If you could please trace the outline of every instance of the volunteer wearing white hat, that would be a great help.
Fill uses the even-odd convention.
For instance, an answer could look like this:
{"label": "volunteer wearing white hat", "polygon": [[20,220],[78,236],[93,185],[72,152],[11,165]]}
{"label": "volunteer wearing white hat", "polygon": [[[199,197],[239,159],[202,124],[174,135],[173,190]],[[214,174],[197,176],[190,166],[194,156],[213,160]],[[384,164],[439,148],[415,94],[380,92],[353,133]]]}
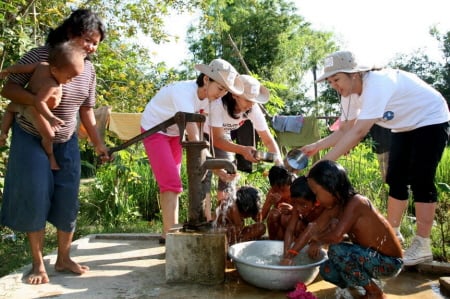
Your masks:
{"label": "volunteer wearing white hat", "polygon": [[416,235],[409,248],[405,251],[403,262],[408,266],[432,260],[430,237],[436,207],[437,195],[434,179],[437,167],[449,138],[449,125],[450,115],[448,106],[442,95],[415,75],[404,71],[393,69],[374,69],[357,63],[353,54],[347,51],[338,51],[327,57],[324,64],[324,74],[316,81],[320,82],[326,80],[341,96],[341,114],[339,130],[312,144],[304,146],[300,149],[310,156],[323,149],[333,147],[322,159],[335,160],[349,151],[360,142],[374,124],[390,129],[392,133],[388,170],[386,180],[390,188],[387,212],[387,218],[401,242],[402,237],[399,229],[403,215],[408,205],[409,185],[414,198],[417,228]]}
{"label": "volunteer wearing white hat", "polygon": [[[254,77],[247,75],[241,75],[240,78],[244,85],[244,91],[241,95],[231,92],[227,94],[220,100],[210,103],[207,120],[205,123],[205,133],[209,133],[210,141],[214,148],[213,154],[217,158],[225,158],[234,161],[236,153],[241,155],[247,160],[254,163],[259,161],[254,156],[256,150],[255,146],[245,146],[234,143],[231,139],[231,131],[239,128],[247,120],[251,121],[262,142],[270,153],[274,153],[276,157],[274,163],[282,165],[282,161],[279,147],[270,131],[263,113],[259,105],[269,102],[269,90],[265,87]],[[231,183],[227,183],[219,177],[219,186],[218,199],[221,200],[225,196],[224,191],[229,188]],[[206,206],[205,216],[210,221],[210,212]]]}
{"label": "volunteer wearing white hat", "polygon": [[[199,64],[194,67],[202,73],[194,80],[175,82],[163,87],[148,103],[143,113],[141,121],[141,130],[145,131],[163,122],[172,117],[178,112],[199,113],[202,106],[206,106],[203,102],[213,101],[222,97],[228,92],[243,94],[243,85],[235,68],[225,60],[215,58],[209,65]],[[166,130],[151,135],[143,140],[147,155],[154,175],[159,187],[160,195],[160,202],[162,210],[163,230],[160,243],[165,243],[165,235],[173,225],[178,223],[178,196],[183,191],[180,173],[182,158],[182,147],[179,140],[179,131],[177,125],[173,125]],[[199,141],[199,131],[196,123],[188,122],[186,126],[186,133],[189,141]]]}

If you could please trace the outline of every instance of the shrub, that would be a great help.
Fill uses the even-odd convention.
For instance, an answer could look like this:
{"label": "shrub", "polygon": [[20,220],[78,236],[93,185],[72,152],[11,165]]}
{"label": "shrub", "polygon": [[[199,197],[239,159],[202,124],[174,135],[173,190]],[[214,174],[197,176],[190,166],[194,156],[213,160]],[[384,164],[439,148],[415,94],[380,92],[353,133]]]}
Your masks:
{"label": "shrub", "polygon": [[134,149],[124,150],[116,153],[115,158],[112,162],[101,165],[96,172],[96,176],[93,181],[89,183],[80,196],[80,212],[85,220],[91,219],[92,223],[101,223],[105,225],[114,227],[122,224],[142,219],[149,220],[159,217],[158,192],[158,188],[150,168],[144,151],[138,147]]}

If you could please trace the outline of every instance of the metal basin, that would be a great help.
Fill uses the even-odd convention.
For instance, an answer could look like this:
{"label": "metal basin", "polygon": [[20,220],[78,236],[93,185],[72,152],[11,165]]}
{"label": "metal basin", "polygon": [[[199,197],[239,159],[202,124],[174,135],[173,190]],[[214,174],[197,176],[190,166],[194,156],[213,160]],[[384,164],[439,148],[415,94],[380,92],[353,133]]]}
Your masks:
{"label": "metal basin", "polygon": [[229,247],[228,254],[236,267],[242,279],[255,286],[262,288],[273,290],[293,290],[298,282],[302,282],[307,285],[314,281],[319,272],[319,267],[327,258],[326,252],[322,249],[320,258],[316,260],[309,258],[306,246],[294,260],[294,266],[281,266],[279,265],[283,252],[283,241],[273,241],[265,240],[263,241],[252,241],[235,244]]}

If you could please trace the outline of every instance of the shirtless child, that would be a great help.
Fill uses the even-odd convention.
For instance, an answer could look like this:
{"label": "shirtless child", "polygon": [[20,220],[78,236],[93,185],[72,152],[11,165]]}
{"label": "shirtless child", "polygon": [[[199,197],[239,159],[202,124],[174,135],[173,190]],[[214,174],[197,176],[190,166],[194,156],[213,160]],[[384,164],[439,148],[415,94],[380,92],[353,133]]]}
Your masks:
{"label": "shirtless child", "polygon": [[[260,211],[260,191],[255,188],[247,186],[241,186],[236,193],[236,199],[228,208],[226,205],[226,200],[221,202],[221,209],[225,213],[220,213],[216,219],[218,227],[225,227],[227,231],[226,232],[228,245],[232,245],[236,243],[253,240],[257,240],[263,236],[266,230],[265,224],[258,222],[258,215]],[[257,223],[250,224],[245,226],[245,218],[251,218]]]}
{"label": "shirtless child", "polygon": [[269,238],[271,240],[283,240],[285,231],[291,215],[293,208],[291,200],[290,188],[295,176],[282,166],[275,165],[270,168],[268,177],[269,177],[270,188],[266,196],[266,198],[261,211],[261,221],[265,221],[267,217],[267,226]]}
{"label": "shirtless child", "polygon": [[[328,160],[322,160],[314,165],[308,173],[308,183],[320,204],[325,210],[317,219],[316,224],[310,223],[305,231],[310,237],[298,242],[291,248],[293,252],[298,252],[308,241],[313,240],[326,244],[330,244],[328,250],[328,260],[320,266],[320,273],[323,279],[343,288],[360,286],[367,292],[363,298],[387,298],[381,288],[375,283],[374,279],[385,277],[393,277],[399,273],[403,265],[401,245],[388,221],[381,215],[371,203],[369,199],[357,193],[351,184],[344,168],[336,162]],[[289,253],[281,263],[287,265],[295,254]],[[335,221],[331,221],[333,216],[328,212],[336,209],[338,213]],[[320,232],[323,222],[330,223],[327,230]],[[351,242],[342,242],[347,234]]]}
{"label": "shirtless child", "polygon": [[14,118],[15,113],[19,113],[25,116],[34,126],[42,138],[41,144],[49,158],[51,169],[58,170],[59,166],[53,154],[53,139],[56,133],[64,123],[61,119],[54,116],[51,110],[57,107],[61,101],[62,91],[62,85],[69,82],[76,76],[82,73],[84,69],[84,61],[86,54],[83,50],[68,42],[61,44],[50,50],[48,62],[43,62],[31,64],[16,64],[8,67],[0,72],[0,79],[4,78],[11,73],[33,73],[28,85],[28,89],[35,95],[35,101],[34,106],[9,103],[2,121],[0,137],[0,145],[5,145],[8,134]]}
{"label": "shirtless child", "polygon": [[[293,210],[284,235],[284,254],[287,255],[288,251],[296,240],[303,232],[307,228],[308,224],[316,220],[320,216],[324,209],[316,199],[314,194],[309,187],[305,176],[300,176],[294,180],[290,187],[290,195],[293,206]],[[308,250],[310,256],[318,256],[321,245],[314,242],[309,242],[309,252]],[[298,252],[292,252],[295,254]]]}

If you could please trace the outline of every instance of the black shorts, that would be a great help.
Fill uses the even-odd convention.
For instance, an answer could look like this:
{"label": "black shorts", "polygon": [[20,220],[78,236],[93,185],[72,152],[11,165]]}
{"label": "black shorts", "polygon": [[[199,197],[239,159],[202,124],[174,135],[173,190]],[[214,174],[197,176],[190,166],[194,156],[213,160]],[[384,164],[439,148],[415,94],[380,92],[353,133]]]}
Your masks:
{"label": "black shorts", "polygon": [[391,145],[389,156],[389,162],[386,180],[390,188],[389,195],[399,200],[408,200],[409,190],[408,186],[410,186],[413,193],[414,202],[432,203],[437,201],[437,193],[434,181],[437,167],[448,142],[450,130],[448,121],[444,123],[422,127],[408,132],[392,133]]}

